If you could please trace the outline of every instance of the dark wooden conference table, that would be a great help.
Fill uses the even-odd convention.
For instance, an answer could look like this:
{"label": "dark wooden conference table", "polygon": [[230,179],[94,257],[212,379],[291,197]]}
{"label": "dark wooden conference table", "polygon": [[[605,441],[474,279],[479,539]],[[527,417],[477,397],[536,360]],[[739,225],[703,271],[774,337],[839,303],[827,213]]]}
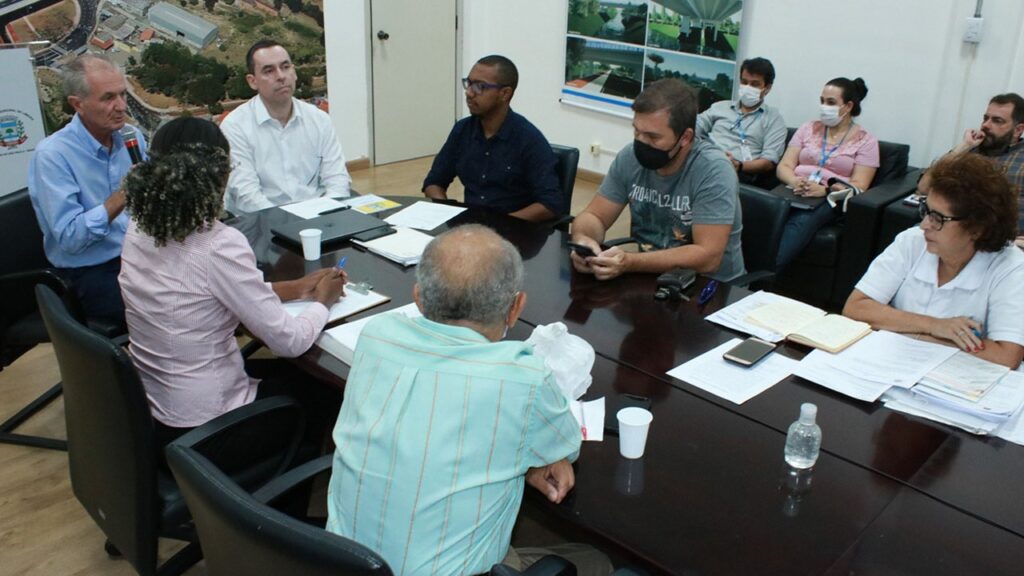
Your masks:
{"label": "dark wooden conference table", "polygon": [[[793,376],[739,406],[667,376],[664,372],[739,334],[704,320],[705,316],[749,294],[745,289],[721,285],[709,303],[655,301],[655,275],[633,275],[602,282],[571,270],[564,232],[471,208],[431,233],[469,222],[488,224],[518,247],[525,261],[527,305],[510,338],[526,339],[534,326],[561,321],[596,349],[593,383],[584,399],[605,397],[610,413],[619,395],[629,393],[651,397],[654,417],[644,458],[630,461],[619,456],[617,438],[607,434],[604,442],[585,442],[577,465],[576,488],[562,505],[550,507],[552,514],[641,558],[656,569],[675,574],[1024,574],[1024,447],[995,438],[981,437],[842,396]],[[373,314],[411,302],[414,267],[406,268],[346,243],[325,246],[319,262],[304,261],[300,249],[273,240],[269,228],[298,218],[275,207],[228,222],[245,233],[268,280],[291,279],[349,257],[346,268],[352,281],[367,281],[392,301],[362,314]],[[817,403],[823,436],[822,454],[810,474],[795,475],[782,460],[785,433],[803,401]],[[342,387],[349,367],[316,347],[298,360],[300,365],[326,382]],[[779,352],[799,359],[808,350],[788,343]],[[416,199],[394,198],[407,204]]]}

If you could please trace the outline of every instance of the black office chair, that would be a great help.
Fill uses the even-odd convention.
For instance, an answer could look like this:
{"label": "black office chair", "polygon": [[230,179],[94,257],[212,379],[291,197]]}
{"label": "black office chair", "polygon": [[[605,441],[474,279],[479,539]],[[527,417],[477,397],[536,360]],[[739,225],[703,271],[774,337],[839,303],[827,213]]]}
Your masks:
{"label": "black office chair", "polygon": [[[73,492],[107,537],[106,548],[111,555],[123,555],[142,576],[179,574],[202,558],[185,503],[170,474],[160,469],[153,420],[137,371],[123,348],[75,320],[57,294],[46,286],[37,286],[36,292],[41,314],[51,339],[64,384],[69,468]],[[304,423],[300,406],[290,398],[273,398],[242,407],[189,432],[189,439],[196,448],[223,456],[228,468],[252,488],[262,485],[288,467],[296,451]],[[158,568],[157,563],[157,541],[160,536],[187,541],[191,543]],[[270,427],[278,430],[290,423],[295,433],[254,436],[267,421],[286,423]],[[223,449],[239,434],[248,434],[244,461],[233,451]]]}
{"label": "black office chair", "polygon": [[[47,285],[63,297],[68,305],[75,306],[70,288],[53,270],[43,251],[43,240],[27,189],[23,189],[0,198],[0,246],[5,247],[0,253],[0,371],[36,345],[50,341],[37,309],[34,288],[37,283]],[[65,451],[68,444],[63,440],[14,433],[21,424],[48,405],[61,394],[61,384],[57,383],[0,425],[0,442]],[[80,310],[76,310],[76,317],[81,318]]]}
{"label": "black office chair", "polygon": [[558,177],[565,208],[564,213],[556,215],[556,220],[551,224],[556,228],[567,231],[569,226],[573,219],[570,213],[572,200],[580,153],[579,149],[556,144],[550,144],[557,161],[555,169]]}
{"label": "black office chair", "polygon": [[[205,556],[207,573],[211,576],[232,576],[236,574],[331,576],[341,574],[389,576],[393,573],[386,561],[375,552],[356,542],[286,515],[271,506],[292,490],[331,468],[333,455],[326,455],[296,468],[275,479],[253,493],[249,493],[229,478],[211,461],[182,441],[188,439],[184,436],[167,447],[167,460],[192,512]],[[573,576],[576,572],[573,564],[556,556],[547,556],[523,573],[529,576]],[[492,574],[520,574],[498,564]]]}
{"label": "black office chair", "polygon": [[739,188],[739,196],[743,213],[741,238],[746,274],[730,282],[734,285],[767,287],[774,276],[777,253],[790,208],[790,202],[782,197],[749,185],[741,184]]}

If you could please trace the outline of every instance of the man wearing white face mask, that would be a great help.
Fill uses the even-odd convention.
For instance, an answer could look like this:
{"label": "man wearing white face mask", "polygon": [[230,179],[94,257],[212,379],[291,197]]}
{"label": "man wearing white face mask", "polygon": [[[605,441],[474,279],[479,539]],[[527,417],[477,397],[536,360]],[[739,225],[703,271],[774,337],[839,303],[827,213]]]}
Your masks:
{"label": "man wearing white face mask", "polygon": [[760,57],[744,60],[740,70],[740,85],[737,101],[720,100],[698,116],[696,126],[697,138],[705,138],[723,150],[732,162],[741,182],[754,183],[762,175],[772,175],[783,154],[787,132],[785,122],[778,110],[764,104],[764,99],[772,88],[775,76],[774,67],[769,60]]}

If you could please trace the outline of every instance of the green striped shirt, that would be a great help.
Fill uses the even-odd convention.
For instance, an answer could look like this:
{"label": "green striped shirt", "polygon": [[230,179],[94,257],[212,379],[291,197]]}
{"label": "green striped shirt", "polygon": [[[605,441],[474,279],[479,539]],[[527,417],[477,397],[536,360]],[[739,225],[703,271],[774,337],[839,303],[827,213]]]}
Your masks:
{"label": "green striped shirt", "polygon": [[382,554],[397,575],[454,575],[484,573],[505,557],[523,493],[524,476],[528,469],[579,456],[580,430],[550,372],[528,344],[512,341],[492,342],[468,328],[436,323],[426,319],[386,314],[368,323],[359,339],[340,414],[333,434],[336,447],[328,498],[328,530],[353,539]]}

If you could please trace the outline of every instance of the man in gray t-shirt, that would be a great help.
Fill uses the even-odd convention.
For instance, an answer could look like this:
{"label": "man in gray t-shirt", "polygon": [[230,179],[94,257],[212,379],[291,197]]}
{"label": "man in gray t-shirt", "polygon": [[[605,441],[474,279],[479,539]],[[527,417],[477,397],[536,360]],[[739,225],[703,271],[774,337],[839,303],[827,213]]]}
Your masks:
{"label": "man in gray t-shirt", "polygon": [[[720,280],[731,280],[745,273],[740,241],[742,225],[735,168],[723,152],[712,144],[694,139],[696,100],[692,90],[680,81],[672,79],[651,83],[633,103],[635,141],[618,153],[597,195],[573,223],[572,235],[575,242],[589,246],[597,256],[582,257],[574,252],[571,256],[575,268],[580,272],[593,274],[600,280],[613,278],[626,272],[663,272],[676,268],[688,268]],[[640,242],[644,252],[628,253],[616,247],[602,251],[599,243],[628,203],[631,214],[631,235]]]}

